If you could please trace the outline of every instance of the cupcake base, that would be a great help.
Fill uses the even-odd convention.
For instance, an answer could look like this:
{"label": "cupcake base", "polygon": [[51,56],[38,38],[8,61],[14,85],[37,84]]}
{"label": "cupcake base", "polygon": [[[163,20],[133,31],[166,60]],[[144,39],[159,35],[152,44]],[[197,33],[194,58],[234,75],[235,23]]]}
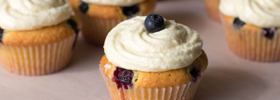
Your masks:
{"label": "cupcake base", "polygon": [[218,22],[220,22],[219,12],[219,8],[220,0],[204,0],[204,5],[205,3],[206,10],[209,16],[214,20]]}
{"label": "cupcake base", "polygon": [[104,74],[101,68],[100,71],[102,75],[109,90],[112,100],[192,100],[199,84],[201,79],[201,77],[197,78],[196,82],[193,82],[193,81],[177,86],[167,87],[149,88],[133,86],[128,86],[128,89],[125,89],[125,87],[117,88],[117,84],[110,78],[105,75]]}
{"label": "cupcake base", "polygon": [[[84,4],[88,6],[88,10],[87,8],[86,11],[81,11],[80,6],[80,1],[72,1],[70,0],[70,4],[73,6],[75,15],[80,19],[82,25],[81,30],[83,36],[86,41],[91,44],[98,46],[103,46],[104,44],[105,39],[107,35],[110,31],[112,29],[118,24],[124,20],[131,18],[135,16],[142,16],[152,14],[156,5],[156,0],[145,0],[142,2],[134,4],[135,5],[127,6],[107,5],[103,5],[92,3],[86,3]],[[128,10],[122,10],[124,9],[130,9]]]}
{"label": "cupcake base", "polygon": [[10,45],[0,44],[0,61],[3,67],[11,72],[21,75],[35,76],[49,74],[60,70],[66,67],[66,66],[69,62],[71,58],[73,49],[72,48],[75,39],[75,35],[74,35],[70,37],[69,38],[62,41],[45,45],[29,46],[16,46]]}
{"label": "cupcake base", "polygon": [[231,23],[227,20],[225,15],[221,15],[221,20],[223,24],[225,30],[228,43],[230,50],[237,55],[243,58],[254,61],[265,62],[271,62],[280,61],[280,45],[279,47],[280,41],[280,36],[279,38],[280,31],[278,30],[272,39],[266,38],[261,28],[256,28],[249,26],[243,26],[243,28],[239,30],[235,29],[232,23]]}
{"label": "cupcake base", "polygon": [[99,46],[103,46],[105,39],[107,35],[113,27],[114,27],[119,23],[125,19],[108,19],[94,18],[84,14],[80,13],[79,15],[81,18],[81,22],[83,23],[81,28],[82,34],[84,38],[88,43]]}

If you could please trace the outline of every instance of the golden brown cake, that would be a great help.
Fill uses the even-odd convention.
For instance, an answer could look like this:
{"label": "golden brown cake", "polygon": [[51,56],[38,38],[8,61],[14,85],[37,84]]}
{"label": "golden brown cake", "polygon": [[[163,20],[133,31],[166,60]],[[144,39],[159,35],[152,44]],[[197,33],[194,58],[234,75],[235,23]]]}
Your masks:
{"label": "golden brown cake", "polygon": [[[280,47],[278,44],[280,41],[279,36],[280,32],[278,29],[280,28],[277,24],[277,19],[272,19],[270,18],[275,17],[278,16],[270,13],[269,15],[267,11],[271,11],[273,10],[277,11],[276,9],[280,10],[280,8],[275,6],[268,6],[272,8],[268,8],[266,7],[254,9],[257,13],[258,15],[252,16],[256,13],[253,13],[250,15],[245,15],[250,13],[245,12],[241,12],[245,9],[252,8],[251,6],[247,5],[248,4],[254,5],[259,3],[255,1],[249,2],[241,2],[244,4],[236,4],[236,2],[228,0],[221,0],[222,6],[221,4],[220,10],[223,11],[221,17],[222,22],[226,33],[228,44],[230,48],[230,50],[239,56],[246,59],[254,61],[267,62],[269,62],[280,61]],[[235,10],[242,8],[239,13],[241,13],[238,15],[234,15],[236,11],[231,11],[226,8],[236,9]],[[254,19],[261,19],[258,21],[254,21]],[[280,5],[280,2],[273,2],[275,3],[279,3]],[[259,9],[263,9],[260,12]],[[238,5],[240,6],[235,6]],[[258,6],[261,7],[263,6]]]}
{"label": "golden brown cake", "polygon": [[[70,60],[72,55],[74,46],[78,31],[78,26],[75,20],[70,18],[71,8],[67,1],[63,0],[39,1],[41,2],[33,1],[20,1],[22,5],[18,5],[19,8],[14,8],[12,3],[8,0],[6,1],[0,2],[1,7],[7,5],[12,6],[8,9],[21,9],[28,13],[26,15],[22,13],[21,17],[12,17],[8,13],[0,14],[4,17],[11,17],[15,22],[11,21],[11,24],[2,23],[6,20],[0,20],[0,32],[1,36],[0,51],[0,60],[3,67],[8,70],[14,73],[21,75],[43,75],[52,73],[60,70],[66,67]],[[49,14],[53,15],[53,18],[59,17],[59,19],[51,19],[45,17],[39,18],[38,17],[45,14]],[[46,5],[47,9],[42,7],[43,8],[33,8],[31,7],[39,5],[43,3]],[[34,14],[33,10],[37,10],[39,9],[43,9],[42,12],[36,12],[39,14]],[[26,4],[32,4],[28,5],[33,9],[25,8],[24,5]],[[26,23],[30,20],[35,20],[32,22]],[[5,9],[0,9],[0,13],[3,11]],[[56,7],[52,6],[55,2]],[[49,7],[50,8],[54,9],[49,11]],[[18,10],[19,12],[22,10]]]}
{"label": "golden brown cake", "polygon": [[4,30],[4,32],[2,36],[2,43],[6,45],[23,46],[29,46],[36,45],[49,44],[54,43],[58,41],[62,41],[66,39],[75,35],[75,33],[71,26],[65,21],[57,25],[45,27],[40,29],[33,30],[19,31],[14,31]]}
{"label": "golden brown cake", "polygon": [[[71,5],[74,9],[76,15],[81,21],[82,27],[81,31],[85,40],[90,43],[95,45],[102,46],[103,46],[107,33],[116,25],[122,21],[137,15],[147,15],[153,13],[155,7],[156,1],[157,0],[144,0],[141,2],[135,4],[122,6],[120,5],[116,5],[102,4],[87,2],[83,0],[69,0]],[[92,0],[88,0],[86,1],[90,1]],[[105,1],[107,0],[102,0]]]}
{"label": "golden brown cake", "polygon": [[[156,99],[169,100],[169,95],[173,98],[172,100],[176,98],[181,99],[185,98],[187,100],[191,100],[195,93],[197,86],[201,79],[201,75],[205,70],[207,66],[208,62],[206,55],[204,53],[199,57],[190,65],[180,69],[173,70],[161,72],[148,72],[133,70],[127,70],[120,67],[115,66],[115,65],[108,61],[108,60],[105,54],[101,59],[100,68],[103,76],[108,88],[111,95],[112,100],[132,100],[145,99],[156,100]],[[130,83],[121,82],[117,83],[115,78],[117,73],[121,73],[123,71],[134,73],[130,75],[131,81]],[[149,94],[149,92],[153,92],[158,91],[158,93],[154,94]],[[179,90],[171,92],[171,88]],[[169,88],[169,90],[164,90],[164,88]],[[145,93],[141,92],[145,90]],[[178,92],[180,89],[180,93]]]}
{"label": "golden brown cake", "polygon": [[109,90],[112,100],[175,100],[180,99],[191,100],[193,97],[200,81],[207,66],[208,62],[206,54],[202,49],[202,41],[196,31],[189,28],[172,20],[167,20],[156,14],[152,14],[148,16],[138,16],[122,22],[112,29],[106,38],[104,46],[104,50],[105,54],[102,58],[100,64],[100,70]]}
{"label": "golden brown cake", "polygon": [[219,10],[219,6],[220,0],[204,0],[204,2],[208,15],[214,20],[218,22],[220,22],[220,18],[219,15],[220,15],[219,12],[220,14]]}

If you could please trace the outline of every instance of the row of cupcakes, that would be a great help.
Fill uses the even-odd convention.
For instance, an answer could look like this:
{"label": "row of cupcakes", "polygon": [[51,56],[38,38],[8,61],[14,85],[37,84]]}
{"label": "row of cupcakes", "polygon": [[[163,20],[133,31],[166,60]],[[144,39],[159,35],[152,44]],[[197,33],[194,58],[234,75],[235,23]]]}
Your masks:
{"label": "row of cupcakes", "polygon": [[[156,14],[152,14],[148,16],[135,16],[151,13],[155,5],[155,0],[85,0],[81,1],[77,0],[69,1],[74,8],[75,14],[81,22],[82,26],[81,31],[87,39],[95,44],[102,46],[105,40],[104,50],[105,54],[102,58],[100,64],[100,71],[108,87],[112,100],[132,100],[136,99],[151,100],[159,99],[168,100],[184,99],[188,100],[192,99],[208,63],[207,57],[202,48],[203,43],[197,32],[186,26],[171,20],[167,20]],[[12,72],[22,75],[42,75],[52,73],[65,67],[69,61],[71,57],[79,31],[79,26],[75,20],[71,18],[71,8],[67,0],[24,0],[20,1],[8,0],[6,1],[0,1],[0,16],[1,14],[0,24],[2,36],[2,42],[0,45],[0,60],[3,67]]]}
{"label": "row of cupcakes", "polygon": [[[82,34],[96,34],[102,33],[103,38],[97,36],[92,38],[101,38],[96,40],[91,38],[87,41],[95,40],[94,44],[103,45],[106,36],[104,48],[105,54],[101,60],[100,70],[107,85],[113,100],[148,99],[185,99],[190,100],[193,96],[203,73],[207,66],[207,58],[202,49],[202,41],[196,31],[193,30],[188,27],[171,20],[167,20],[158,15],[153,14],[147,17],[134,17],[136,12],[146,8],[152,8],[152,6],[147,6],[143,7],[147,1],[143,0],[117,0],[114,2],[104,2],[108,0],[86,0],[80,1],[70,1],[75,10],[75,14],[82,21]],[[5,68],[15,73],[26,75],[41,75],[51,73],[59,70],[65,67],[71,57],[72,51],[79,28],[77,22],[71,18],[71,8],[67,1],[63,0],[53,1],[48,0],[35,1],[37,0],[15,2],[11,0],[0,1],[0,14],[4,17],[0,19],[0,24],[2,35],[2,42],[0,46],[0,61]],[[222,11],[221,19],[226,31],[230,47],[232,51],[241,56],[248,59],[260,61],[275,61],[279,60],[278,31],[278,22],[279,1],[275,0],[221,0],[220,10]],[[103,17],[111,14],[123,16],[116,19]],[[108,29],[108,32],[95,32],[99,29],[103,30]],[[131,13],[127,8],[135,9]],[[115,23],[112,27],[108,28],[112,23]],[[132,19],[126,20],[124,19],[132,17]],[[117,22],[115,20],[125,20]],[[85,35],[86,38],[91,36]]]}
{"label": "row of cupcakes", "polygon": [[75,14],[81,19],[82,27],[82,33],[86,40],[90,43],[101,46],[104,44],[104,50],[105,54],[102,58],[100,64],[100,71],[108,88],[112,100],[136,100],[140,99],[147,100],[154,100],[158,99],[167,100],[174,100],[178,99],[187,100],[191,100],[195,93],[199,83],[207,66],[208,62],[206,55],[202,49],[202,41],[197,32],[186,26],[178,23],[172,20],[166,20],[159,15],[153,14],[147,17],[143,16],[133,17],[137,15],[147,15],[153,12],[155,5],[155,0],[118,0],[113,1],[109,0],[73,0],[71,3],[75,10]]}

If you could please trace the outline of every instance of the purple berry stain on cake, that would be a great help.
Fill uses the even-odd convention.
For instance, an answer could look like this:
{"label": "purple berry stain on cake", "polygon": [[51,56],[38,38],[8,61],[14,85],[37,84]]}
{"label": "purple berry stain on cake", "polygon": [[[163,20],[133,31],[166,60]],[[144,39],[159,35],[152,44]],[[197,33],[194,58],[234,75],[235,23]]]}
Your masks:
{"label": "purple berry stain on cake", "polygon": [[196,82],[199,76],[200,78],[202,74],[200,70],[194,67],[194,68],[191,69],[189,73],[191,74],[193,78],[192,77],[192,82]]}
{"label": "purple berry stain on cake", "polygon": [[266,38],[271,39],[272,39],[277,32],[277,28],[263,28],[262,31],[263,29],[263,34]]}
{"label": "purple berry stain on cake", "polygon": [[132,18],[133,16],[137,15],[137,14],[140,10],[138,6],[139,5],[132,5],[134,6],[127,7],[123,7],[122,10],[123,14],[127,16],[128,18]]}
{"label": "purple berry stain on cake", "polygon": [[71,19],[70,19],[68,20],[67,21],[67,22],[71,27],[74,31],[75,33],[75,39],[73,44],[72,49],[73,50],[76,44],[77,39],[79,31],[78,24],[76,23],[77,22]]}
{"label": "purple berry stain on cake", "polygon": [[2,43],[2,39],[4,31],[1,27],[0,29],[0,43]]}
{"label": "purple berry stain on cake", "polygon": [[87,13],[87,12],[89,8],[88,4],[85,2],[81,1],[80,4],[79,9],[80,7],[81,12],[86,13]]}
{"label": "purple berry stain on cake", "polygon": [[132,81],[134,74],[132,70],[128,70],[118,67],[116,67],[116,69],[113,74],[114,74],[114,75],[113,79],[114,78],[117,85],[118,89],[122,87],[125,87],[123,88],[128,89],[128,86],[132,86],[132,84],[133,86]]}
{"label": "purple berry stain on cake", "polygon": [[246,23],[242,21],[238,18],[235,18],[233,24],[234,28],[240,30]]}

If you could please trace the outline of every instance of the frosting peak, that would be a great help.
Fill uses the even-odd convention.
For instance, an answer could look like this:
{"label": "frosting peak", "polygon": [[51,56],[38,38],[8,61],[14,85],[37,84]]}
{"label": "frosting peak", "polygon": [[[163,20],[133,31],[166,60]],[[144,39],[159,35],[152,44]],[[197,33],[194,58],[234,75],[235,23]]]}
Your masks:
{"label": "frosting peak", "polygon": [[122,6],[131,6],[144,1],[146,0],[81,0],[89,3],[93,3],[103,5],[107,5]]}
{"label": "frosting peak", "polygon": [[146,30],[144,25],[144,21],[146,17],[139,16],[122,22],[110,31],[105,41],[104,50],[108,60],[117,66],[132,70],[136,70],[152,72],[165,71],[169,70],[182,68],[187,66],[191,64],[197,57],[201,55],[202,51],[202,41],[197,32],[193,30],[188,27],[178,23],[172,20],[165,20],[165,29],[154,33],[150,33]]}
{"label": "frosting peak", "polygon": [[71,13],[71,8],[68,2],[69,1],[63,0],[1,0],[0,3],[0,14],[1,16],[0,21],[0,25],[3,29],[12,30],[30,30],[42,28],[42,27],[55,25],[61,22],[66,20],[70,17]]}
{"label": "frosting peak", "polygon": [[243,21],[249,24],[252,24],[261,27],[279,27],[280,25],[280,4],[280,0],[221,0],[220,5],[220,10],[223,14],[234,17],[238,17]]}

